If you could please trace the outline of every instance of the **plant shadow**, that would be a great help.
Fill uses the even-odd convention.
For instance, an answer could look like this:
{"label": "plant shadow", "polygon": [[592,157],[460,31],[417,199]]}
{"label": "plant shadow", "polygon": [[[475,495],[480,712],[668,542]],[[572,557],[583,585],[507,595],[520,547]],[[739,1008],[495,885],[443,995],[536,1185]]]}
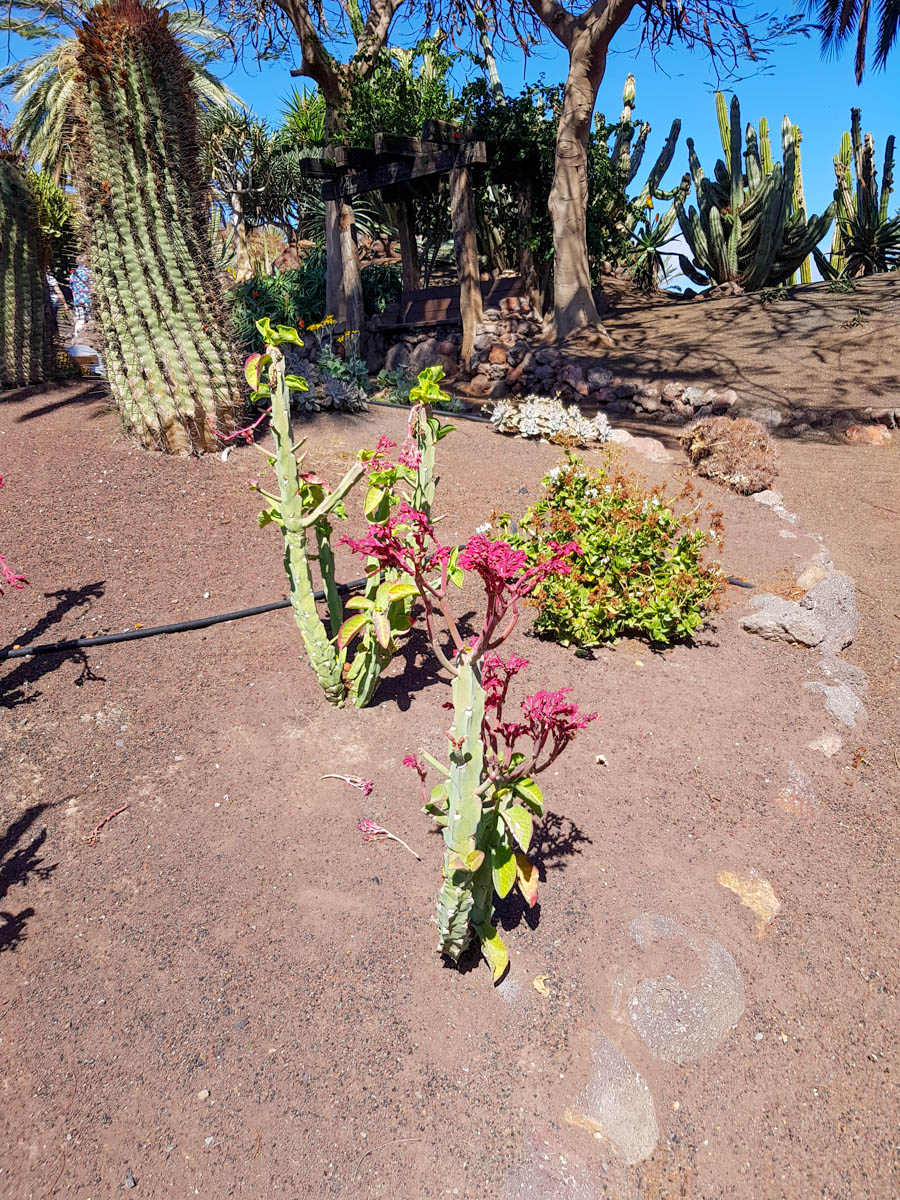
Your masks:
{"label": "plant shadow", "polygon": [[[25,685],[32,685],[70,659],[75,659],[81,669],[79,677],[74,681],[77,687],[88,681],[103,681],[92,671],[85,650],[71,650],[23,659],[20,664],[0,680],[0,708],[12,708],[21,704],[34,702],[42,693],[36,692],[26,695]],[[91,602],[104,594],[105,581],[99,581],[77,588],[64,588],[54,592],[45,593],[45,598],[57,600],[56,604],[30,629],[17,637],[15,644],[24,648],[40,639],[42,635],[61,621],[66,614],[77,608],[89,609]]]}
{"label": "plant shadow", "polygon": [[[565,861],[569,856],[584,853],[584,846],[592,844],[592,839],[568,816],[552,812],[547,814],[536,828],[529,855],[538,869],[540,881],[545,881],[550,867],[556,872],[565,870]],[[533,907],[529,906],[518,890],[514,889],[503,900],[495,900],[495,912],[498,925],[506,932],[512,931],[523,922],[533,931],[539,926],[541,912],[540,901]]]}
{"label": "plant shadow", "polygon": [[[402,670],[382,679],[372,703],[368,707],[376,710],[382,704],[394,703],[400,711],[406,711],[410,708],[412,696],[439,682],[445,684],[449,682],[447,674],[438,662],[431,647],[423,622],[413,626],[409,634],[401,642],[394,661],[403,661]],[[475,612],[467,612],[457,619],[456,624],[462,638],[467,640],[475,637],[476,631],[473,622],[476,616]],[[442,646],[447,657],[451,657],[453,650],[452,643]]]}
{"label": "plant shadow", "polygon": [[[15,885],[25,886],[31,877],[47,880],[56,868],[57,863],[45,867],[40,852],[47,839],[46,826],[28,840],[23,841],[31,828],[44,811],[55,806],[48,803],[40,803],[29,807],[23,814],[10,824],[4,835],[0,839],[0,902],[4,899],[10,888]],[[0,953],[6,950],[15,950],[24,938],[26,922],[36,913],[31,905],[16,913],[0,909]]]}

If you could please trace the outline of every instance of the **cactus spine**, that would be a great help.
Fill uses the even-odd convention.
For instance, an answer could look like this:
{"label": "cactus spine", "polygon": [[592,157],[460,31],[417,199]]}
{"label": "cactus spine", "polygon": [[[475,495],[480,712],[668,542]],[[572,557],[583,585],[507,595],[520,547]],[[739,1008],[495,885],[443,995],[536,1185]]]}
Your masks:
{"label": "cactus spine", "polygon": [[172,452],[202,453],[216,448],[216,430],[232,432],[243,407],[234,349],[213,265],[197,145],[197,104],[184,54],[168,28],[167,15],[140,0],[109,0],[89,10],[78,35],[76,180],[90,238],[96,302],[106,344],[105,354],[110,386],[125,425],[144,445]]}
{"label": "cactus spine", "polygon": [[679,222],[694,261],[679,256],[683,271],[698,284],[736,282],[749,291],[784,282],[798,270],[830,227],[834,212],[833,203],[822,216],[808,219],[797,201],[802,198],[802,183],[798,185],[799,159],[795,128],[786,116],[782,124],[782,163],[772,163],[767,121],[760,120],[759,136],[750,123],[745,132],[746,149],[742,149],[741,118],[738,98],[734,96],[727,114],[723,95],[716,93],[716,107],[725,160],[716,162],[713,180],[705,177],[692,140],[688,139],[689,162],[699,208],[686,211],[681,197],[674,198]]}
{"label": "cactus spine", "polygon": [[6,150],[0,139],[0,323],[0,386],[21,386],[43,382],[49,372],[53,345],[44,268],[44,246],[40,232],[37,208],[19,157]]}

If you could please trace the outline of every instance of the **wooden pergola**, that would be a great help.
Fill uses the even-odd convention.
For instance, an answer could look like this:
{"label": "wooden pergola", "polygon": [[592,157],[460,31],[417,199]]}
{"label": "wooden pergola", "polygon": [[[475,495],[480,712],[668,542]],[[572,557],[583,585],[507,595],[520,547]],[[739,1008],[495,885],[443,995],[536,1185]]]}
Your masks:
{"label": "wooden pergola", "polygon": [[330,147],[326,158],[305,160],[304,168],[310,176],[322,178],[322,199],[352,203],[353,197],[375,190],[396,207],[404,292],[418,290],[420,277],[412,200],[423,183],[448,174],[454,250],[460,289],[460,311],[463,333],[461,361],[467,363],[473,351],[476,327],[482,319],[482,297],[476,238],[476,220],[472,186],[472,169],[487,163],[486,144],[447,122],[426,121],[422,137],[407,137],[376,132],[374,148]]}

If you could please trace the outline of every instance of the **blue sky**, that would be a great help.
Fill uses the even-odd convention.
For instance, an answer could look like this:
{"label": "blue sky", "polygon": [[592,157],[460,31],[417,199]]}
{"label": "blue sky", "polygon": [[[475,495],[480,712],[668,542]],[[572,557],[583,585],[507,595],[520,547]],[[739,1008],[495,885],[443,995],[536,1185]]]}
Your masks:
{"label": "blue sky", "polygon": [[[830,201],[834,186],[833,157],[838,149],[842,131],[849,128],[849,107],[862,107],[863,129],[876,135],[876,164],[880,175],[885,139],[892,130],[900,136],[900,48],[884,73],[870,72],[860,87],[854,81],[852,48],[839,58],[822,60],[816,38],[781,44],[768,60],[765,73],[746,63],[742,80],[735,85],[722,84],[726,93],[734,85],[741,101],[742,123],[767,115],[773,134],[773,151],[778,155],[781,118],[786,113],[803,130],[802,163],[808,212],[820,212]],[[682,119],[682,135],[665,183],[671,188],[687,168],[686,136],[693,137],[705,171],[710,174],[721,152],[713,98],[716,83],[708,58],[699,50],[691,52],[677,46],[663,52],[656,64],[647,52],[635,53],[637,38],[633,25],[622,29],[611,51],[596,107],[612,119],[619,115],[624,77],[633,70],[637,81],[636,116],[652,125],[644,167],[654,161],[674,116]],[[235,91],[260,115],[277,124],[285,96],[306,81],[291,79],[289,59],[257,67],[249,60],[239,67],[224,62],[221,71]],[[509,94],[542,76],[551,83],[565,78],[566,58],[563,49],[549,37],[526,61],[520,56],[500,61],[501,79]],[[14,37],[8,45],[11,59],[39,48]],[[404,25],[396,21],[391,38],[393,44],[409,44]],[[890,209],[900,207],[900,190],[896,192]],[[643,183],[644,168],[635,183]]]}
{"label": "blue sky", "polygon": [[[842,132],[849,127],[851,106],[862,107],[863,129],[874,133],[879,178],[886,138],[892,131],[900,135],[900,49],[884,73],[869,72],[860,87],[854,81],[852,48],[840,57],[822,61],[817,40],[812,38],[781,45],[767,61],[767,71],[754,73],[754,64],[746,63],[740,83],[722,85],[724,92],[737,91],[741,104],[742,124],[766,116],[773,134],[773,154],[780,154],[780,124],[785,113],[801,128],[803,173],[808,212],[820,212],[831,201],[834,185],[833,157],[837,153]],[[622,84],[629,71],[634,71],[637,83],[636,116],[652,124],[644,166],[653,162],[675,116],[682,119],[682,134],[665,183],[671,188],[687,168],[686,136],[693,137],[705,171],[710,175],[721,150],[713,98],[716,82],[708,58],[699,50],[691,52],[676,47],[662,53],[656,65],[647,51],[635,55],[636,35],[626,26],[613,45],[596,107],[611,119],[620,113]],[[254,69],[238,68],[228,72],[229,83],[257,113],[277,123],[283,97],[306,81],[291,79],[289,61]],[[527,61],[520,56],[499,63],[502,82],[510,94],[543,75],[551,83],[565,78],[566,58],[564,50],[549,38]],[[402,26],[395,24],[391,42],[404,44]],[[893,195],[892,211],[900,205],[900,189]],[[635,182],[643,182],[644,167]]]}

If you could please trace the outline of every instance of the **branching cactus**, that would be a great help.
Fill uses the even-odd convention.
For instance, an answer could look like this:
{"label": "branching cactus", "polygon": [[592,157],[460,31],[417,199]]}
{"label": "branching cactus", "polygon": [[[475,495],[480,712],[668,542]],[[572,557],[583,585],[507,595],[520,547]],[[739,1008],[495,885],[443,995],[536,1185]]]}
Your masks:
{"label": "branching cactus", "polygon": [[[552,547],[549,559],[529,567],[523,552],[477,533],[462,549],[440,545],[427,516],[402,503],[386,523],[371,526],[363,539],[344,539],[355,552],[377,560],[383,569],[399,571],[412,578],[423,607],[427,632],[437,659],[452,677],[453,723],[446,735],[450,745],[448,765],[424,750],[403,760],[417,771],[422,782],[425,809],[442,829],[445,844],[441,886],[437,901],[438,951],[456,962],[476,937],[497,982],[508,967],[508,952],[493,920],[494,896],[504,898],[516,886],[530,905],[537,903],[538,885],[537,868],[528,857],[535,817],[543,815],[543,798],[534,778],[557,758],[576,733],[597,716],[582,713],[567,698],[568,689],[553,693],[539,692],[523,700],[521,720],[508,720],[505,709],[511,680],[529,664],[522,658],[501,659],[496,651],[517,625],[520,602],[548,575],[568,572],[576,543]],[[450,586],[462,587],[466,574],[479,576],[485,592],[485,611],[481,631],[474,640],[464,640],[449,605]],[[441,778],[429,797],[424,793],[429,767]]]}
{"label": "branching cactus", "polygon": [[685,210],[682,198],[674,199],[679,223],[693,258],[679,256],[683,273],[702,286],[734,281],[748,291],[783,283],[799,269],[829,228],[836,208],[832,203],[822,216],[806,217],[798,175],[800,167],[796,128],[786,116],[782,124],[782,163],[772,163],[767,124],[761,120],[759,134],[749,123],[742,140],[740,106],[735,95],[728,112],[722,93],[716,93],[717,114],[724,155],[715,165],[713,179],[705,176],[691,139],[686,140],[698,207]]}
{"label": "branching cactus", "polygon": [[37,209],[20,157],[5,147],[3,129],[0,125],[0,387],[41,383],[48,373],[52,354],[52,337],[44,275],[44,254]]}
{"label": "branching cactus", "polygon": [[[368,582],[365,593],[343,604],[336,579],[332,546],[333,518],[345,519],[344,499],[362,479],[369,481],[364,502],[365,516],[372,522],[387,521],[395,505],[434,490],[434,444],[453,428],[436,422],[420,404],[411,414],[408,435],[396,464],[387,457],[396,444],[382,437],[375,450],[364,450],[332,492],[321,478],[303,470],[303,457],[296,457],[304,442],[294,443],[290,406],[291,391],[306,391],[305,380],[287,372],[281,344],[303,344],[296,328],[285,326],[272,327],[267,318],[256,323],[266,345],[265,353],[251,355],[245,362],[245,374],[255,401],[270,402],[275,455],[267,457],[278,478],[278,496],[265,492],[255,480],[250,485],[270,503],[258,519],[261,527],[275,522],[282,531],[293,612],[312,666],[329,702],[342,707],[348,696],[358,708],[370,703],[384,670],[396,652],[400,638],[411,628],[410,604],[417,587],[399,571],[383,571],[373,558],[367,565]],[[329,629],[319,613],[312,570],[314,559],[318,564],[327,606]],[[431,368],[420,377],[420,387],[426,391],[437,385],[440,369]],[[313,531],[317,552],[310,553],[309,531]],[[348,650],[358,637],[352,658]]]}
{"label": "branching cactus", "polygon": [[206,182],[200,174],[197,135],[198,104],[184,52],[168,27],[168,12],[142,0],[106,0],[88,8],[79,34],[76,61],[76,183],[89,231],[96,307],[105,340],[104,355],[110,387],[126,428],[146,446],[173,452],[203,453],[217,447],[216,429],[228,434],[238,426],[243,404],[229,320],[214,267],[206,213]]}

